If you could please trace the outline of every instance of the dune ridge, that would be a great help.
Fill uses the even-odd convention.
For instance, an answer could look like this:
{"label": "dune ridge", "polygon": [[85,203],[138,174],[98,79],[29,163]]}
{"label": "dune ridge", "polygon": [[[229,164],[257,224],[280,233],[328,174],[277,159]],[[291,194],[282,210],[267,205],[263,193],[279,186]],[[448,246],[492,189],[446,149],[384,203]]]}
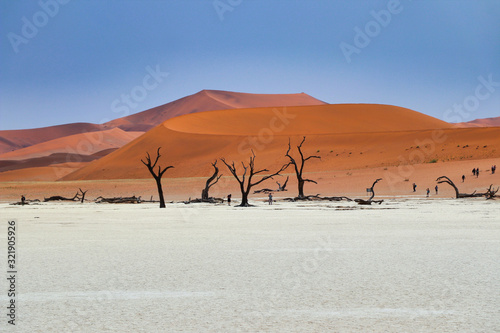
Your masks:
{"label": "dune ridge", "polygon": [[[210,171],[210,162],[221,157],[236,161],[247,161],[252,148],[257,156],[259,165],[272,169],[286,162],[284,155],[290,137],[293,144],[297,144],[303,135],[307,135],[307,143],[304,147],[304,152],[322,155],[322,160],[311,162],[308,171],[313,172],[394,166],[402,164],[417,164],[475,159],[493,158],[500,157],[500,128],[470,128],[458,129],[447,123],[411,110],[388,106],[359,104],[351,105],[304,107],[289,107],[287,112],[295,116],[281,131],[268,132],[270,121],[276,117],[273,108],[217,111],[188,115],[169,120],[116,151],[64,177],[63,180],[116,179],[137,179],[151,177],[139,160],[148,152],[154,154],[158,147],[162,147],[161,165],[175,165],[166,177],[202,177]],[[357,116],[362,118],[371,115],[365,122],[356,122]],[[433,140],[436,132],[441,134],[438,141]],[[264,136],[261,129],[267,129]]]}

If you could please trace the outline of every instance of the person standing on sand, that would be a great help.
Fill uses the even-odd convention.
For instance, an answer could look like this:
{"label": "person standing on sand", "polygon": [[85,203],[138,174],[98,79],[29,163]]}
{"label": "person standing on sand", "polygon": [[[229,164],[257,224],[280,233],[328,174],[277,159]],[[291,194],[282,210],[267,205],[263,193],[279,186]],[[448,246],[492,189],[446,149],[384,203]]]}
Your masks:
{"label": "person standing on sand", "polygon": [[428,188],[426,189],[427,197],[429,197],[430,191],[430,189]]}
{"label": "person standing on sand", "polygon": [[231,204],[231,194],[228,194],[227,199],[229,207]]}
{"label": "person standing on sand", "polygon": [[473,176],[477,175],[476,174],[476,170],[475,167],[472,171]]}
{"label": "person standing on sand", "polygon": [[466,181],[465,180],[465,175],[462,175],[462,182]]}
{"label": "person standing on sand", "polygon": [[273,198],[272,193],[269,193],[269,198],[268,199],[269,205],[272,205],[273,201]]}
{"label": "person standing on sand", "polygon": [[435,188],[436,196],[438,193],[438,185],[436,185]]}
{"label": "person standing on sand", "polygon": [[476,178],[478,178],[479,174],[479,168],[476,168]]}
{"label": "person standing on sand", "polygon": [[413,192],[416,192],[416,188],[417,186],[414,182],[412,186],[413,186]]}
{"label": "person standing on sand", "polygon": [[22,195],[21,198],[21,203],[24,207],[26,199],[24,195]]}

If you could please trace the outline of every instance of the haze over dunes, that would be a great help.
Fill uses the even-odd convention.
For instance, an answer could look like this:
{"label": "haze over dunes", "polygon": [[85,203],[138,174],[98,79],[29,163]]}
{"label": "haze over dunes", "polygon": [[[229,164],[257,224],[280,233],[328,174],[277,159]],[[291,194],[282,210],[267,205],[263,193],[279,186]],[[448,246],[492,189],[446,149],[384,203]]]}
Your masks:
{"label": "haze over dunes", "polygon": [[463,123],[459,123],[455,124],[455,126],[460,128],[471,127],[500,127],[500,117],[495,117],[491,118],[477,119],[475,120]]}
{"label": "haze over dunes", "polygon": [[308,171],[315,172],[344,169],[377,167],[390,165],[426,163],[434,159],[442,161],[500,157],[500,139],[499,130],[495,128],[457,129],[450,124],[408,109],[384,105],[345,104],[303,107],[269,108],[218,111],[187,115],[169,120],[118,150],[65,177],[64,180],[93,179],[130,179],[151,177],[140,161],[147,152],[155,154],[157,147],[162,147],[162,165],[174,165],[175,169],[169,170],[169,177],[205,177],[213,160],[223,157],[230,161],[247,161],[252,148],[257,156],[257,163],[270,169],[286,162],[284,156],[290,136],[293,144],[297,144],[302,135],[307,135],[306,153],[317,153],[323,157],[320,161],[311,162]]}

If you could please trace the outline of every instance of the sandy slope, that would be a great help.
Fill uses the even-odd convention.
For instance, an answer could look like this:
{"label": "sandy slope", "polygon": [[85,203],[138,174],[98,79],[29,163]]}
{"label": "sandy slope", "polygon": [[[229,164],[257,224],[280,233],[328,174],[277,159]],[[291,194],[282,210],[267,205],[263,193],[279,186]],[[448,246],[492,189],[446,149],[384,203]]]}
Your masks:
{"label": "sandy slope", "polygon": [[[362,207],[346,203],[300,204],[280,203],[243,209],[225,206],[169,204],[167,209],[158,209],[156,204],[131,205],[53,204],[19,207],[0,205],[3,217],[17,220],[19,234],[18,315],[17,330],[23,332],[340,332],[495,332],[500,325],[498,310],[500,302],[500,220],[500,201],[470,200],[430,200],[391,200],[380,206]],[[0,237],[0,245],[6,249],[5,231]],[[0,261],[6,262],[6,251],[0,251]],[[7,304],[6,293],[1,293],[0,303]],[[0,323],[0,330],[6,328],[6,320]],[[5,277],[0,287],[7,290]]]}
{"label": "sandy slope", "polygon": [[199,92],[174,101],[145,111],[108,122],[103,126],[112,127],[119,127],[126,130],[146,131],[171,118],[183,115],[205,111],[241,108],[258,107],[306,105],[319,105],[325,103],[314,98],[304,93],[296,94],[256,94],[211,90],[203,90]]}
{"label": "sandy slope", "polygon": [[30,146],[43,142],[71,135],[87,132],[92,132],[102,130],[102,126],[88,123],[74,123],[70,124],[60,125],[41,128],[18,130],[6,130],[0,131],[0,153],[4,153]]}
{"label": "sandy slope", "polygon": [[[150,178],[147,170],[140,162],[147,151],[154,153],[158,147],[162,147],[161,165],[175,165],[174,169],[168,171],[170,177],[200,177],[206,175],[213,160],[224,156],[228,161],[247,161],[252,148],[257,156],[257,167],[273,169],[288,161],[284,157],[290,136],[294,146],[302,139],[296,133],[307,133],[307,140],[304,149],[305,154],[320,154],[323,159],[311,161],[306,170],[313,172],[425,163],[433,161],[449,161],[479,159],[500,157],[500,128],[455,129],[449,124],[413,111],[383,106],[373,106],[372,111],[368,105],[333,105],[311,107],[287,107],[287,124],[272,121],[278,118],[273,109],[239,110],[217,111],[180,117],[167,121],[119,150],[65,177],[66,180],[99,179],[125,179]],[[346,113],[336,112],[336,108],[347,109]],[[356,119],[359,114],[362,120],[355,122],[348,119]],[[376,132],[380,128],[393,131]],[[250,122],[245,121],[254,114]],[[240,131],[244,135],[235,135]]]}
{"label": "sandy slope", "polygon": [[2,154],[0,154],[0,160],[19,160],[47,156],[56,153],[72,153],[84,155],[90,155],[111,148],[118,148],[138,137],[144,132],[126,132],[118,128],[108,130],[82,133],[71,135],[37,144],[33,145],[29,147]]}

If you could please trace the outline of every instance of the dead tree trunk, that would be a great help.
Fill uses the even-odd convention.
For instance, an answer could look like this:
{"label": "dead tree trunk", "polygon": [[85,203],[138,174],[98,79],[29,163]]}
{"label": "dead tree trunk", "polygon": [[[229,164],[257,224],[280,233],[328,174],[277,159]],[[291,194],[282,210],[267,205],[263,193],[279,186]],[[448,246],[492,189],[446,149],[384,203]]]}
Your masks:
{"label": "dead tree trunk", "polygon": [[380,179],[375,180],[370,189],[371,195],[371,196],[368,200],[360,199],[355,199],[354,201],[361,205],[371,205],[372,203],[376,203],[380,204],[384,201],[382,200],[373,200],[374,196],[375,196],[374,189],[375,185],[383,178],[378,178]]}
{"label": "dead tree trunk", "polygon": [[216,161],[211,164],[214,168],[214,172],[210,178],[206,181],[205,187],[202,191],[201,197],[202,201],[209,201],[209,189],[218,182],[222,175],[218,175],[219,171],[218,167],[216,166],[217,162],[217,159]]}
{"label": "dead tree trunk", "polygon": [[304,135],[302,142],[296,147],[300,155],[300,160],[298,163],[290,154],[291,147],[289,138],[288,149],[285,156],[289,158],[290,162],[294,167],[297,179],[298,185],[298,198],[304,198],[304,186],[305,182],[311,182],[317,184],[317,182],[313,180],[309,179],[304,179],[302,175],[305,162],[312,158],[316,158],[320,159],[322,157],[312,155],[305,158],[301,149],[303,144],[307,138]]}
{"label": "dead tree trunk", "polygon": [[486,199],[493,199],[498,196],[495,195],[497,194],[500,188],[499,186],[496,190],[494,189],[492,189],[492,183],[487,190],[487,192],[485,194]]}
{"label": "dead tree trunk", "polygon": [[[244,170],[241,180],[238,174],[237,169],[233,161],[231,165],[227,163],[223,157],[221,160],[227,167],[231,173],[238,182],[242,196],[242,200],[239,206],[244,207],[250,206],[248,200],[248,196],[252,187],[257,185],[261,183],[266,180],[278,175],[286,169],[290,165],[288,164],[283,165],[278,171],[266,176],[264,176],[258,181],[252,183],[252,178],[256,175],[263,172],[268,172],[269,170],[265,169],[255,170],[255,155],[252,149],[252,155],[250,158],[248,166],[241,162]],[[246,179],[247,175],[248,171],[248,179]]]}
{"label": "dead tree trunk", "polygon": [[80,188],[78,192],[73,196],[75,197],[69,198],[61,196],[52,196],[48,198],[44,198],[44,202],[55,201],[79,201],[82,203],[84,202],[85,194],[86,194],[88,190],[86,191],[82,191]]}
{"label": "dead tree trunk", "polygon": [[446,183],[453,187],[455,191],[456,197],[457,198],[461,197],[458,189],[454,183],[449,178],[445,176],[440,176],[442,177],[439,177],[435,180],[439,183],[438,184],[442,183]]}
{"label": "dead tree trunk", "polygon": [[157,151],[157,155],[153,164],[149,153],[147,151],[146,161],[145,161],[141,159],[141,162],[147,167],[154,179],[155,179],[158,191],[160,203],[160,208],[166,208],[165,203],[162,186],[161,181],[161,179],[166,170],[170,169],[171,168],[175,168],[172,166],[168,166],[162,169],[161,166],[158,166],[158,171],[159,172],[155,173],[154,169],[161,155],[160,156],[160,151],[161,147],[158,147]]}

